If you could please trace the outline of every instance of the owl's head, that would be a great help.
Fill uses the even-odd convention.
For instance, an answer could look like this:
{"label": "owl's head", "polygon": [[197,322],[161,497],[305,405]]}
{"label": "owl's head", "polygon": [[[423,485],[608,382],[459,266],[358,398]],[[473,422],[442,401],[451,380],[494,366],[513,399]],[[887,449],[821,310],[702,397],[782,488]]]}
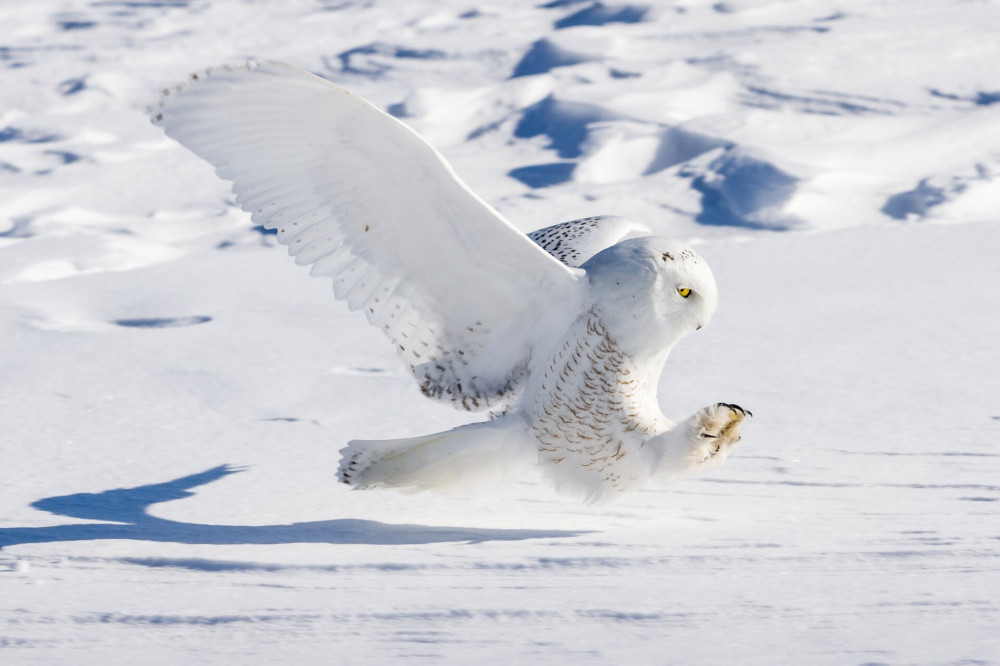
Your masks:
{"label": "owl's head", "polygon": [[596,305],[607,315],[609,332],[619,342],[635,351],[668,348],[688,332],[699,329],[708,324],[717,306],[717,289],[713,274],[705,261],[685,243],[661,237],[644,237],[624,241],[600,252],[583,265],[591,283]]}

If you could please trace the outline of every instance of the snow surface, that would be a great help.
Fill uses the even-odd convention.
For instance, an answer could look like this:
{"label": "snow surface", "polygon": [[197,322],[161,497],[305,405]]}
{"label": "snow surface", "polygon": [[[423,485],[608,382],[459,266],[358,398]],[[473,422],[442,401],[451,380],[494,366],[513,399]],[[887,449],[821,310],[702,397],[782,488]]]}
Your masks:
{"label": "snow surface", "polygon": [[[104,0],[87,3],[47,1],[0,4],[0,660],[4,664],[497,663],[1000,664],[1000,223],[1000,39],[1000,2],[758,0],[650,2],[454,2]],[[587,507],[556,496],[536,475],[506,487],[456,496],[352,491],[333,482],[339,449],[347,439],[406,436],[446,429],[469,418],[423,398],[379,333],[332,299],[328,283],[308,278],[241,214],[211,169],[148,125],[142,108],[191,71],[251,57],[286,59],[348,87],[409,122],[445,154],[469,185],[524,230],[594,214],[629,215],[662,233],[695,242],[718,276],[722,304],[710,327],[686,339],[670,358],[660,394],[668,413],[679,418],[712,401],[736,402],[755,411],[739,450],[711,477],[643,490],[607,507]]]}

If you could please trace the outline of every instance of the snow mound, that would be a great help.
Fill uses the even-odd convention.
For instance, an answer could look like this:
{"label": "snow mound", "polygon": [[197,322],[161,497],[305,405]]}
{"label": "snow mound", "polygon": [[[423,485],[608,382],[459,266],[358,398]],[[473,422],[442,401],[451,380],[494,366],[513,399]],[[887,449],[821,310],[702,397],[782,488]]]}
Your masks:
{"label": "snow mound", "polygon": [[532,44],[514,68],[511,78],[515,78],[546,73],[556,68],[574,65],[596,59],[593,55],[574,52],[561,47],[549,39],[540,39]]}
{"label": "snow mound", "polygon": [[519,121],[514,129],[513,135],[517,138],[528,139],[543,135],[550,139],[547,148],[555,150],[560,158],[577,158],[583,153],[583,145],[588,137],[588,128],[592,123],[616,119],[621,115],[596,105],[561,101],[550,95],[541,101],[524,110]]}
{"label": "snow mound", "polygon": [[893,219],[903,220],[916,218],[920,219],[934,216],[959,220],[968,217],[996,217],[1000,206],[1000,182],[997,178],[998,168],[993,165],[976,163],[971,173],[937,175],[924,178],[912,189],[890,196],[880,210]]}
{"label": "snow mound", "polygon": [[741,147],[732,147],[725,150],[708,164],[705,172],[694,177],[692,187],[702,194],[702,209],[696,220],[702,224],[774,229],[787,229],[797,225],[798,221],[784,212],[784,207],[794,196],[800,179],[775,165],[760,154]]}
{"label": "snow mound", "polygon": [[508,172],[509,176],[532,188],[544,188],[568,182],[573,179],[573,174],[577,166],[575,162],[567,161],[532,165],[523,167],[519,167]]}
{"label": "snow mound", "polygon": [[600,2],[596,2],[555,22],[553,26],[557,29],[569,28],[576,26],[601,26],[611,23],[638,23],[644,21],[649,11],[649,6],[628,4],[620,5],[606,5]]}
{"label": "snow mound", "polygon": [[341,71],[345,73],[371,77],[377,77],[382,75],[393,68],[393,60],[397,59],[426,60],[441,60],[446,58],[447,54],[439,49],[422,49],[409,47],[381,42],[375,42],[346,50],[336,55],[341,65]]}

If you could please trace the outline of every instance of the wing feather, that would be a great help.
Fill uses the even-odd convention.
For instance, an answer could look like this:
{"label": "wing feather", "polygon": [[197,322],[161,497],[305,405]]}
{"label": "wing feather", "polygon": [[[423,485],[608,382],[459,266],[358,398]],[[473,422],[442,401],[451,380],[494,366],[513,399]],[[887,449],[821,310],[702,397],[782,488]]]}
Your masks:
{"label": "wing feather", "polygon": [[646,226],[623,217],[605,215],[584,218],[552,225],[529,233],[528,237],[556,258],[568,266],[579,267],[595,254],[629,237],[650,235],[651,231]]}
{"label": "wing feather", "polygon": [[359,309],[394,342],[426,394],[472,409],[485,408],[517,387],[534,346],[545,336],[564,330],[579,311],[584,291],[582,272],[562,264],[531,241],[475,195],[457,178],[444,158],[405,125],[340,87],[298,68],[274,61],[206,71],[167,91],[151,112],[153,123],[214,166],[219,176],[232,181],[237,203],[260,225],[277,231],[277,238],[300,265],[311,265],[311,275],[332,278],[336,297]]}

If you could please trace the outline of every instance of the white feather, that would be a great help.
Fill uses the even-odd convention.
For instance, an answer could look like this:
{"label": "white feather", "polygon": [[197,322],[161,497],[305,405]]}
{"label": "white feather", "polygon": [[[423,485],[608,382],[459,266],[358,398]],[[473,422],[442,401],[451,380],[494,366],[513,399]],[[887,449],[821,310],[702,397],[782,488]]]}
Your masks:
{"label": "white feather", "polygon": [[623,217],[604,215],[584,218],[557,224],[531,232],[527,235],[541,247],[565,264],[572,267],[579,267],[599,252],[627,238],[649,235],[651,230],[644,225]]}
{"label": "white feather", "polygon": [[[186,85],[168,91],[151,113],[153,121],[181,143],[213,164],[220,176],[232,181],[237,201],[260,225],[278,230],[278,238],[301,265],[314,264],[313,274],[333,278],[337,298],[347,298],[352,308],[360,307],[379,284],[406,285],[408,295],[402,299],[414,318],[393,317],[370,305],[366,313],[396,345],[427,394],[473,409],[487,408],[520,380],[509,371],[527,359],[540,331],[561,330],[570,324],[584,296],[579,273],[553,259],[469,190],[442,157],[404,124],[336,85],[289,64],[265,62],[244,67],[215,69],[192,78]],[[486,347],[516,361],[502,367],[482,357]],[[404,324],[416,324],[417,337],[428,345],[415,350]],[[437,363],[460,356],[461,362]]]}

